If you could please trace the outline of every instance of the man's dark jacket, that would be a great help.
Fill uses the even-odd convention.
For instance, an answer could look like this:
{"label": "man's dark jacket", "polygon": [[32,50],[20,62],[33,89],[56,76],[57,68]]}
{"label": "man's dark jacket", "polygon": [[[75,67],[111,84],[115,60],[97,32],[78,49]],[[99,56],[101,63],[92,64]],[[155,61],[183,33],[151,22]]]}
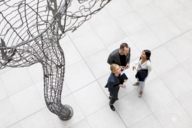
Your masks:
{"label": "man's dark jacket", "polygon": [[[112,64],[117,64],[121,66],[123,66],[121,64],[119,52],[119,49],[114,50],[111,54],[110,54],[108,58],[107,63],[111,65]],[[127,56],[126,57],[126,64],[129,64],[130,60],[130,55],[131,49],[129,49],[129,52]]]}

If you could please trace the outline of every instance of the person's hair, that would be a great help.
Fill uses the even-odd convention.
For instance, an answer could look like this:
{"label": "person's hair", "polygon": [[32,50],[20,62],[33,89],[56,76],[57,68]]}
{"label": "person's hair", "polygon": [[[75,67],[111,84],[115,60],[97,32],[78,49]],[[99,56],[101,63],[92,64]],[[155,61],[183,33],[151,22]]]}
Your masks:
{"label": "person's hair", "polygon": [[117,70],[116,69],[120,67],[118,64],[111,64],[110,67],[111,72],[113,73]]}
{"label": "person's hair", "polygon": [[146,49],[142,51],[146,52],[145,53],[147,61],[148,60],[150,60],[151,55],[151,51],[147,49]]}
{"label": "person's hair", "polygon": [[123,43],[120,45],[120,49],[124,49],[125,47],[128,48],[128,44],[127,43]]}

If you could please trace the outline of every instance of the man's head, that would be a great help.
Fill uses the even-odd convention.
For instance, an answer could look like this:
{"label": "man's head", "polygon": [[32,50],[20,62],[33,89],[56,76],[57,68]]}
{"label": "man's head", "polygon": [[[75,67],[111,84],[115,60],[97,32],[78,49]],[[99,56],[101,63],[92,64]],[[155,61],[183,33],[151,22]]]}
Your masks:
{"label": "man's head", "polygon": [[130,49],[127,43],[122,43],[120,46],[119,51],[120,55],[128,55]]}

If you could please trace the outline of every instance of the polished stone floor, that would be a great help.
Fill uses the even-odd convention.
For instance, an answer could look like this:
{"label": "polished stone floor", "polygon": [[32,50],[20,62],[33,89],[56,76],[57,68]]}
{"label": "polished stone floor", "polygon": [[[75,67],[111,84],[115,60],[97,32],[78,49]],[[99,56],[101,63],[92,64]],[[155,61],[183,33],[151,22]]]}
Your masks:
{"label": "polished stone floor", "polygon": [[[74,115],[72,119],[66,122],[61,121],[58,117],[49,112],[45,104],[43,96],[43,73],[40,63],[30,67],[13,69],[9,68],[0,71],[0,128],[142,128],[192,128],[192,34],[192,0],[113,0],[110,4],[100,12],[94,16],[74,33],[68,33],[60,42],[65,53],[66,61],[66,70],[65,79],[62,97],[62,103],[72,105],[74,111]],[[138,98],[137,93],[137,88],[132,85],[135,80],[134,76],[135,72],[129,69],[125,72],[129,77],[128,86],[124,89],[120,89],[119,95],[119,99],[115,104],[116,112],[111,111],[108,105],[108,91],[104,87],[110,72],[108,64],[106,62],[108,56],[111,51],[119,47],[121,42],[127,42],[130,46],[132,51],[131,60],[131,66],[138,61],[140,54],[143,49],[150,49],[152,52],[151,64],[152,62],[152,71],[147,79],[144,94],[142,98]]]}

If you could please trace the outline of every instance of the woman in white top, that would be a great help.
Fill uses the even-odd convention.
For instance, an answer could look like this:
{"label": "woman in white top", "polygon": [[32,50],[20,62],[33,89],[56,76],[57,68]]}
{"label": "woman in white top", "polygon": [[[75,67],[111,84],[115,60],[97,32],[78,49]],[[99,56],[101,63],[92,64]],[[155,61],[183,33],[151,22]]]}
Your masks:
{"label": "woman in white top", "polygon": [[136,68],[137,72],[135,76],[136,77],[138,81],[134,84],[132,85],[137,86],[139,86],[139,97],[141,97],[142,96],[145,83],[145,79],[146,79],[148,75],[151,70],[151,60],[150,62],[151,51],[149,50],[143,50],[141,55],[140,58],[139,62],[138,62],[137,66],[133,66],[133,70],[135,70]]}

